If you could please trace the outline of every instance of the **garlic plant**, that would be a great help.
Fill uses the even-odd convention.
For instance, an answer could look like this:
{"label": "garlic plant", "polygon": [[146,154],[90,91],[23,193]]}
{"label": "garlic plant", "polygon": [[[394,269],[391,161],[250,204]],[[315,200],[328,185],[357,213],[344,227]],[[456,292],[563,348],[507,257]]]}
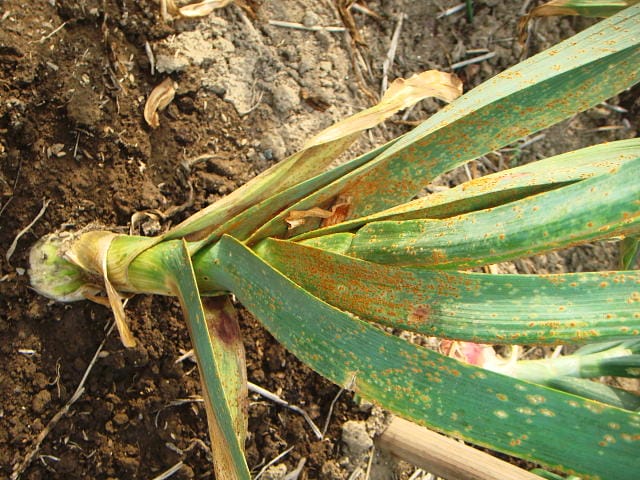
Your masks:
{"label": "garlic plant", "polygon": [[[585,478],[631,479],[637,477],[640,424],[637,396],[583,379],[606,374],[637,377],[640,322],[640,272],[633,270],[545,275],[496,275],[472,272],[468,269],[599,240],[626,238],[627,258],[631,258],[640,227],[640,139],[608,143],[560,155],[470,181],[455,188],[411,201],[423,186],[441,174],[590,107],[636,84],[640,79],[640,5],[635,5],[502,73],[454,101],[461,87],[454,77],[434,71],[394,93],[395,110],[434,93],[452,103],[411,132],[340,166],[327,169],[361,131],[390,114],[385,101],[354,122],[318,137],[304,149],[161,236],[149,238],[90,231],[63,238],[55,234],[40,240],[31,253],[31,282],[39,292],[57,300],[108,299],[115,312],[122,340],[130,347],[135,341],[128,329],[120,299],[123,293],[147,293],[177,296],[182,305],[198,360],[207,408],[217,479],[249,479],[243,449],[246,427],[246,375],[238,325],[228,294],[233,293],[285,347],[320,374],[401,416],[449,435]],[[487,363],[483,370],[389,335],[379,324],[455,340],[491,344],[587,344],[572,357],[529,364]]]}

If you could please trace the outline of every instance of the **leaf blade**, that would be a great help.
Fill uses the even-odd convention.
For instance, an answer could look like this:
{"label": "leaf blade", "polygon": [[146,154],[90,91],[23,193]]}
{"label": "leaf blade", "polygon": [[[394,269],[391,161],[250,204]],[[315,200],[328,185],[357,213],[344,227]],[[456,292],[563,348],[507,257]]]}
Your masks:
{"label": "leaf blade", "polygon": [[234,379],[228,376],[244,365],[232,356],[237,355],[237,334],[240,330],[235,330],[233,318],[221,313],[225,307],[224,301],[209,304],[219,308],[216,320],[212,309],[209,313],[209,321],[219,334],[222,330],[227,333],[215,339],[214,333],[210,330],[200,296],[185,240],[166,242],[158,246],[163,249],[162,262],[168,274],[166,280],[168,285],[180,301],[188,328],[198,363],[203,390],[216,477],[225,480],[250,480],[250,475],[244,455],[244,446],[241,442],[245,434],[238,435],[238,429],[246,423],[244,410],[239,402],[238,397],[247,386],[238,385],[242,377]]}
{"label": "leaf blade", "polygon": [[611,174],[592,178],[560,188],[497,207],[441,220],[384,221],[371,223],[358,230],[347,254],[378,263],[392,263],[398,265],[420,265],[432,268],[467,268],[546,252],[590,241],[637,233],[640,226],[640,185],[628,178],[640,178],[640,157],[621,166]]}
{"label": "leaf blade", "polygon": [[[234,292],[246,307],[253,312],[278,340],[303,361],[320,373],[340,385],[349,386],[355,374],[355,390],[365,398],[374,399],[385,407],[419,423],[470,441],[558,468],[605,477],[613,472],[620,479],[633,479],[636,447],[629,436],[640,434],[640,416],[635,414],[478,369],[393,337],[317,299],[280,274],[231,237],[225,236],[210,253],[210,259],[217,267],[215,274],[219,282]],[[487,414],[496,417],[496,428],[486,430]],[[616,443],[598,444],[605,435],[612,435]],[[567,450],[559,448],[560,443],[574,447]]]}
{"label": "leaf blade", "polygon": [[541,344],[578,343],[623,338],[640,334],[640,312],[632,298],[640,298],[640,272],[596,272],[552,275],[495,275],[479,273],[429,270],[421,268],[401,268],[375,264],[287,241],[267,239],[255,248],[258,255],[308,292],[342,310],[351,312],[362,319],[431,336],[489,344]]}

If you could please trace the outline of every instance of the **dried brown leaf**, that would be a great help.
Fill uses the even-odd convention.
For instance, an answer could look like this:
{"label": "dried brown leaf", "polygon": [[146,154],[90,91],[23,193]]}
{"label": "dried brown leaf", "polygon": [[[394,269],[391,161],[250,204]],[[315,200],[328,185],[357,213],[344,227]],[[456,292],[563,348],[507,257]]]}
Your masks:
{"label": "dried brown leaf", "polygon": [[331,208],[332,216],[323,219],[321,227],[325,227],[335,225],[344,221],[350,215],[352,208],[352,196],[339,196],[335,203]]}
{"label": "dried brown leaf", "polygon": [[144,108],[144,117],[146,122],[153,128],[157,128],[159,125],[159,117],[158,112],[161,111],[169,105],[175,96],[175,84],[171,78],[167,78],[162,82],[156,86],[149,96]]}
{"label": "dried brown leaf", "polygon": [[233,0],[206,0],[204,1],[187,5],[179,8],[178,11],[179,15],[183,17],[192,18],[207,16],[217,9],[222,8],[233,2]]}
{"label": "dried brown leaf", "polygon": [[521,46],[526,43],[528,32],[527,28],[529,23],[533,18],[547,16],[574,15],[578,14],[574,9],[565,7],[562,5],[568,2],[565,0],[558,1],[552,1],[534,8],[519,20],[518,25],[518,40]]}
{"label": "dried brown leaf", "polygon": [[521,45],[525,45],[528,34],[528,24],[534,18],[540,17],[570,15],[584,15],[590,17],[606,17],[614,13],[620,9],[630,6],[639,2],[639,0],[599,1],[589,0],[553,0],[533,8],[530,12],[519,20],[518,27],[518,38]]}
{"label": "dried brown leaf", "polygon": [[306,223],[306,218],[321,218],[325,219],[330,218],[333,214],[333,212],[319,208],[320,207],[315,207],[308,210],[301,211],[297,210],[293,210],[289,212],[289,214],[285,220],[289,224],[289,230]]}
{"label": "dried brown leaf", "polygon": [[304,148],[309,148],[313,146],[334,141],[338,139],[370,128],[380,123],[400,110],[407,108],[427,97],[436,97],[449,103],[462,94],[462,83],[458,77],[453,74],[431,70],[413,76],[408,79],[397,78],[391,85],[378,104],[337,123],[321,132],[308,141]]}
{"label": "dried brown leaf", "polygon": [[305,224],[307,218],[319,218],[323,219],[322,223],[322,227],[334,225],[343,221],[347,218],[351,210],[352,202],[352,197],[344,197],[340,196],[331,208],[331,210],[327,210],[317,207],[305,211],[294,210],[290,211],[285,221],[289,224],[289,230]]}
{"label": "dried brown leaf", "polygon": [[74,248],[66,253],[68,259],[88,271],[99,273],[104,283],[104,289],[108,298],[97,297],[91,293],[86,294],[87,298],[104,305],[108,302],[113,312],[116,325],[123,345],[128,348],[132,348],[137,344],[129,328],[123,304],[123,297],[112,284],[108,275],[108,265],[107,261],[109,248],[117,235],[111,232],[96,231],[83,234],[91,241],[78,242],[74,244]]}

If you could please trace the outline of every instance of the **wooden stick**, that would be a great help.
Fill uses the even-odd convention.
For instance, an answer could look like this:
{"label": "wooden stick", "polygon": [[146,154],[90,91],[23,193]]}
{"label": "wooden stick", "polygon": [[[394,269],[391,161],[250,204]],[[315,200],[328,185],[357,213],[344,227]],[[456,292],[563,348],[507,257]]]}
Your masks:
{"label": "wooden stick", "polygon": [[395,416],[389,427],[376,439],[377,447],[386,451],[399,458],[415,465],[435,475],[451,480],[493,480],[498,479],[521,480],[540,480],[540,477],[474,448]]}

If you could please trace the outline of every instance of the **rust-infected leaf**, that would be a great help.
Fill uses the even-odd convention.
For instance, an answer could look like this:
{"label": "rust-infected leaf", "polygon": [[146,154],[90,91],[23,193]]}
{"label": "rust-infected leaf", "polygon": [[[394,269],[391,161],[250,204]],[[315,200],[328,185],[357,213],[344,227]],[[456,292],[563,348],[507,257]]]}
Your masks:
{"label": "rust-infected leaf", "polygon": [[372,107],[335,124],[313,137],[306,143],[305,148],[330,142],[367,129],[380,123],[394,114],[398,111],[409,107],[421,100],[428,97],[436,97],[449,103],[462,94],[462,83],[458,77],[452,74],[434,70],[430,70],[406,79],[398,78],[390,86],[379,103]]}
{"label": "rust-infected leaf", "polygon": [[176,86],[172,79],[168,77],[162,82],[154,88],[148,98],[144,108],[144,117],[147,124],[156,129],[159,125],[159,117],[158,112],[161,111],[169,105],[175,96],[175,90]]}

